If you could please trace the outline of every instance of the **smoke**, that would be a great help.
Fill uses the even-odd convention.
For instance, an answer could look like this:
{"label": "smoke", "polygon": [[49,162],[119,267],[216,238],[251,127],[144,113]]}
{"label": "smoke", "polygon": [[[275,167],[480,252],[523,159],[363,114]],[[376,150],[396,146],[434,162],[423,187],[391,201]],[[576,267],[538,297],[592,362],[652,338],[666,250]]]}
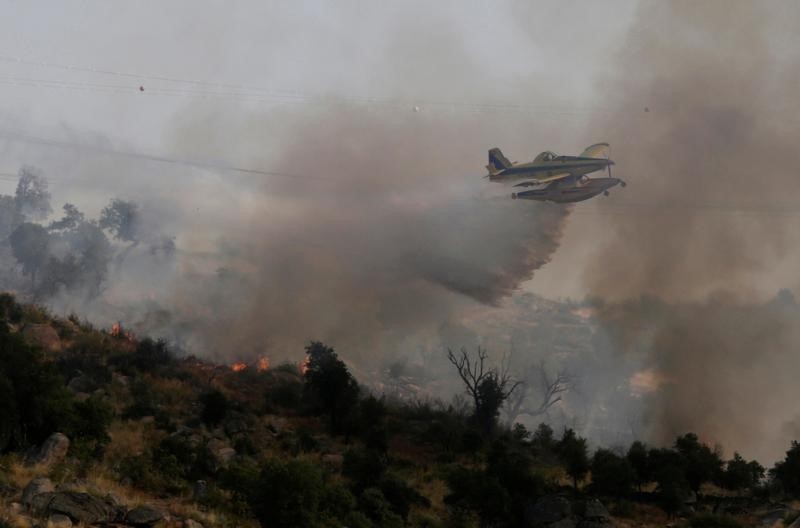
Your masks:
{"label": "smoke", "polygon": [[800,62],[795,48],[785,46],[789,20],[797,21],[798,11],[788,3],[717,2],[647,2],[640,9],[625,47],[602,82],[610,111],[596,122],[596,128],[606,130],[615,149],[616,174],[630,183],[617,203],[610,203],[596,229],[585,233],[590,237],[602,231],[607,240],[585,268],[584,280],[593,296],[610,301],[599,305],[598,318],[616,352],[621,371],[634,364],[641,369],[639,381],[651,379],[644,412],[649,440],[669,444],[677,434],[694,430],[705,440],[773,461],[793,438],[786,423],[798,421],[791,404],[800,394],[795,383],[798,312],[793,301],[778,305],[766,301],[782,286],[796,287],[797,241],[797,198],[800,194],[796,87]]}
{"label": "smoke", "polygon": [[[279,152],[272,162],[276,171],[293,176],[249,181],[252,197],[220,244],[228,274],[221,284],[204,282],[204,288],[220,288],[219,297],[235,297],[237,306],[225,308],[226,330],[211,327],[202,341],[240,350],[270,349],[279,355],[294,355],[310,337],[328,340],[365,363],[383,361],[387,353],[429,343],[443,323],[458,319],[465,309],[478,304],[495,305],[548,261],[557,247],[568,208],[544,204],[521,204],[509,199],[507,188],[494,188],[460,160],[475,158],[480,139],[469,134],[477,125],[475,116],[428,118],[409,111],[408,115],[381,115],[336,108],[296,120],[291,127],[281,129]],[[262,117],[232,124],[222,116],[214,117],[234,137],[264,137]],[[203,149],[202,138],[192,133],[200,128],[194,114],[180,127],[179,141],[192,143],[192,149]]]}

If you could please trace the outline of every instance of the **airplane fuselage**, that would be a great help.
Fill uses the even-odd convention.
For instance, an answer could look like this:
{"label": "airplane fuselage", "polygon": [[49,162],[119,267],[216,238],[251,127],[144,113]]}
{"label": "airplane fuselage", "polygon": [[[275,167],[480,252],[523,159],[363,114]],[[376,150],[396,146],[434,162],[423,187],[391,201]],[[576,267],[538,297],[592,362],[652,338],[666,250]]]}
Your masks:
{"label": "airplane fuselage", "polygon": [[601,170],[614,163],[610,160],[594,158],[585,158],[574,156],[560,156],[556,159],[549,161],[536,161],[520,164],[514,164],[510,167],[489,174],[490,181],[501,182],[511,182],[521,180],[547,179],[568,172],[576,176],[587,174]]}

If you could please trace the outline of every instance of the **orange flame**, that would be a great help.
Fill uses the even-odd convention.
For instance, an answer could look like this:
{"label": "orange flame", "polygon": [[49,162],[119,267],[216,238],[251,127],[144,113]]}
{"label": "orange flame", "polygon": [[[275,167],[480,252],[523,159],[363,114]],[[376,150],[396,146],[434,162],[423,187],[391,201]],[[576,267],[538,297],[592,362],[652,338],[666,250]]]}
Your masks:
{"label": "orange flame", "polygon": [[300,370],[303,375],[305,375],[309,369],[310,362],[310,358],[311,357],[307,356],[306,357],[299,365]]}
{"label": "orange flame", "polygon": [[231,365],[231,369],[235,372],[240,372],[246,369],[247,368],[247,364],[243,362],[237,362]]}
{"label": "orange flame", "polygon": [[270,363],[268,358],[263,356],[257,360],[256,367],[259,372],[263,372],[269,369],[270,367]]}
{"label": "orange flame", "polygon": [[115,322],[111,327],[109,334],[112,337],[123,339],[130,341],[134,341],[134,335],[130,332],[125,330],[120,322]]}

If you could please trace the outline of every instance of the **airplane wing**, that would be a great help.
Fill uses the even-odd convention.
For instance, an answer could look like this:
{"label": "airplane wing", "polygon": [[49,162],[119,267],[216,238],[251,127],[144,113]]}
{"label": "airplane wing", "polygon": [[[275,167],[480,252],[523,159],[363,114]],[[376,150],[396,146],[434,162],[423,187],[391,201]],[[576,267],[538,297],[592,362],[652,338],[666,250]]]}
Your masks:
{"label": "airplane wing", "polygon": [[580,157],[599,158],[608,158],[610,145],[607,143],[596,143],[586,148],[580,155]]}
{"label": "airplane wing", "polygon": [[550,175],[540,178],[536,178],[532,180],[526,181],[515,185],[515,187],[524,187],[540,185],[546,183],[566,178],[572,176],[572,172],[564,171],[554,174]]}

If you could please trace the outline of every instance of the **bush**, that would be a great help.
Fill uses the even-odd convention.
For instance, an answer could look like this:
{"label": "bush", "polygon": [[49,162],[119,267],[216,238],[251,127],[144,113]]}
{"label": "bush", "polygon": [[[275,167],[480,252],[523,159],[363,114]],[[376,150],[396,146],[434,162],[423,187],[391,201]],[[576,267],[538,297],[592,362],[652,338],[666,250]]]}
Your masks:
{"label": "bush", "polygon": [[360,491],[367,487],[375,485],[382,477],[387,467],[387,462],[385,456],[375,450],[357,449],[351,449],[346,451],[343,458],[342,471],[343,476],[351,480],[355,489]]}
{"label": "bush", "polygon": [[359,388],[355,379],[350,373],[343,361],[339,359],[333,348],[327,346],[319,342],[311,342],[306,348],[306,353],[308,357],[308,366],[304,375],[306,388],[305,395],[311,407],[328,415],[331,432],[343,432],[350,416],[353,412],[358,401]]}
{"label": "bush", "polygon": [[262,526],[273,528],[314,528],[324,492],[323,476],[320,469],[311,463],[298,459],[286,461],[272,459],[265,463],[256,484],[252,490],[248,501],[251,509]]}
{"label": "bush", "polygon": [[231,405],[227,397],[218,390],[212,390],[201,395],[200,400],[202,405],[201,420],[208,425],[213,427],[219,424],[226,416],[230,409]]}

